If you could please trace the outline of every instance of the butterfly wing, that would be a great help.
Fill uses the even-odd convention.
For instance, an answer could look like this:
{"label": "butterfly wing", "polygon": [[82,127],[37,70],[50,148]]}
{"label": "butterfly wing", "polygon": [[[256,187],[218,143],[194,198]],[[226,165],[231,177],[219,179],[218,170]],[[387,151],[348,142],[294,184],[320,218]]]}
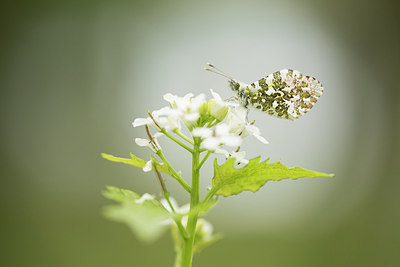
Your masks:
{"label": "butterfly wing", "polygon": [[284,69],[273,73],[251,84],[252,91],[249,97],[250,106],[274,116],[287,119],[294,120],[302,116],[310,110],[314,105],[323,92],[323,87],[320,81],[310,76],[306,76],[295,70],[288,69]]}

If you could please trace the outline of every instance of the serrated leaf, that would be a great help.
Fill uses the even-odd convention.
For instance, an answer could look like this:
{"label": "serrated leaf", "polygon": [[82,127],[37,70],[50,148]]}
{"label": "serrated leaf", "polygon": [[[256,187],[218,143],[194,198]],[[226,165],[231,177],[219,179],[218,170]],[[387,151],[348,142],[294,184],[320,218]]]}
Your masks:
{"label": "serrated leaf", "polygon": [[304,177],[314,178],[317,177],[333,177],[333,174],[328,174],[312,171],[297,167],[291,168],[288,167],[279,162],[272,163],[268,163],[268,159],[262,162],[260,162],[261,157],[257,157],[249,161],[247,165],[241,169],[237,169],[234,167],[235,159],[233,158],[228,159],[224,164],[218,165],[216,159],[214,162],[214,176],[212,180],[212,191],[217,195],[229,196],[238,194],[244,191],[250,191],[255,192],[261,188],[267,181],[277,181],[285,179],[293,179],[293,180]]}
{"label": "serrated leaf", "polygon": [[120,203],[119,205],[112,205],[104,207],[104,214],[108,219],[127,224],[129,227],[139,239],[145,242],[153,242],[162,235],[169,226],[170,215],[161,204],[158,200],[145,198],[132,191],[109,186],[103,193],[108,198],[116,201]]}
{"label": "serrated leaf", "polygon": [[[108,160],[113,162],[117,162],[126,164],[131,165],[135,167],[142,168],[146,165],[146,161],[130,153],[131,159],[127,158],[116,157],[110,154],[102,153],[102,157]],[[167,174],[172,176],[172,174],[168,167],[168,166],[160,164],[160,163],[151,156],[151,157],[153,161],[156,165],[159,172],[163,172]]]}

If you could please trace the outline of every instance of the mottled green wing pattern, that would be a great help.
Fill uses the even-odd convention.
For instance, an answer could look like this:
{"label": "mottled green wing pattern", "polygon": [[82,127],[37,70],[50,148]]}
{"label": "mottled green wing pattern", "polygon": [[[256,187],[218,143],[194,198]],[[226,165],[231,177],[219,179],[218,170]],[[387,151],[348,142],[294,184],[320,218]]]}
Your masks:
{"label": "mottled green wing pattern", "polygon": [[287,69],[283,69],[267,76],[250,85],[245,92],[248,98],[249,105],[257,109],[277,117],[294,120],[302,116],[312,108],[322,94],[323,90],[322,83],[315,78],[310,76],[306,76],[295,70]]}

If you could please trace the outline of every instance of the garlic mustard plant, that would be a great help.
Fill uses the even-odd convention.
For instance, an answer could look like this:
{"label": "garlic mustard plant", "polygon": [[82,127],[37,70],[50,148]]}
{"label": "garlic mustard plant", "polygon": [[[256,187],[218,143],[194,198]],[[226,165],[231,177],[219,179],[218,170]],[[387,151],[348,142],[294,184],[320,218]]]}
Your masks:
{"label": "garlic mustard plant", "polygon": [[[303,177],[332,177],[333,175],[312,171],[297,167],[290,168],[279,162],[260,161],[261,157],[246,160],[246,153],[240,149],[245,138],[253,136],[263,145],[269,144],[254,123],[248,121],[247,115],[248,111],[246,106],[236,101],[223,101],[219,95],[211,90],[212,98],[206,102],[204,93],[197,96],[190,94],[181,97],[170,94],[164,95],[164,100],[168,101],[168,106],[148,113],[147,118],[138,118],[134,120],[133,127],[144,127],[148,138],[135,138],[137,146],[149,148],[149,159],[142,159],[130,154],[130,158],[121,158],[106,154],[101,154],[107,160],[128,164],[141,169],[145,172],[153,171],[161,188],[163,197],[158,200],[154,195],[146,193],[142,195],[129,190],[108,186],[103,193],[106,197],[119,203],[104,208],[104,215],[110,219],[127,224],[139,239],[146,242],[155,241],[170,227],[176,254],[175,267],[191,267],[193,255],[221,238],[220,234],[214,234],[212,224],[202,218],[211,207],[215,205],[219,196],[227,197],[246,191],[257,192],[267,181],[278,181],[284,179],[295,179]],[[190,178],[175,169],[163,153],[163,149],[158,142],[158,138],[168,138],[186,153],[191,154],[192,170]],[[208,192],[205,196],[200,197],[199,192],[200,170],[209,157],[223,154],[226,159],[220,166],[214,158],[214,172]],[[268,108],[272,108],[276,100],[280,105],[290,102],[282,114],[288,118],[297,118],[306,107],[307,101],[297,102],[298,98],[294,95],[290,98],[268,101]],[[188,203],[180,208],[177,203],[170,195],[163,178],[164,173],[177,181],[188,194]],[[286,77],[287,91],[291,92],[299,86],[315,85],[312,79],[305,81],[291,77]],[[189,135],[182,133],[182,127],[187,128]],[[277,89],[264,88],[271,93]],[[278,109],[278,114],[283,110]]]}

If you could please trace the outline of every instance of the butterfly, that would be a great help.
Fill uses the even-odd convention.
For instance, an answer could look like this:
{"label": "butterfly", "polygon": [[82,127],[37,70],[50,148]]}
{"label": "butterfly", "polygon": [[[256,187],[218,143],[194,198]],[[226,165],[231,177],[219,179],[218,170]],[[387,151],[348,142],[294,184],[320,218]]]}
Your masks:
{"label": "butterfly", "polygon": [[225,77],[229,79],[229,86],[236,94],[235,98],[244,108],[248,109],[251,107],[276,117],[292,120],[298,119],[310,110],[315,104],[323,92],[323,87],[320,81],[313,77],[304,75],[298,71],[290,69],[282,69],[264,77],[249,85],[236,80],[211,64],[207,63],[209,67],[204,69]]}

